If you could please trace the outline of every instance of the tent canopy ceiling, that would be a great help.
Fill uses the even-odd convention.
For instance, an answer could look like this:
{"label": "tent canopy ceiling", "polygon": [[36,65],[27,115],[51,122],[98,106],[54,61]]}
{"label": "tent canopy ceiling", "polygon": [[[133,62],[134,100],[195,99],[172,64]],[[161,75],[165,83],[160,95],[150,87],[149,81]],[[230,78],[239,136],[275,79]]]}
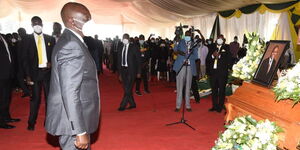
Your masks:
{"label": "tent canopy ceiling", "polygon": [[71,1],[82,3],[89,8],[96,23],[103,24],[134,24],[151,25],[170,24],[197,15],[203,15],[214,12],[238,8],[257,3],[274,3],[287,2],[287,0],[1,0],[0,3],[1,8],[0,11],[0,18],[10,17],[17,21],[28,21],[34,15],[40,16],[43,20],[50,21],[61,21],[60,16],[60,11],[63,5],[68,2]]}

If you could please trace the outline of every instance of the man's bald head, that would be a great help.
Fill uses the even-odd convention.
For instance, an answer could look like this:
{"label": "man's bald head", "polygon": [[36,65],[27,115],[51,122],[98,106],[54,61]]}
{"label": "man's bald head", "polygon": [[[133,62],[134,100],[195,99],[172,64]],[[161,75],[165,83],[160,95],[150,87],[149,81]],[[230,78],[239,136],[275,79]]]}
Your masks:
{"label": "man's bald head", "polygon": [[63,7],[61,11],[61,17],[65,26],[68,28],[69,28],[76,32],[81,30],[84,23],[90,20],[91,20],[91,15],[87,7],[79,3],[73,2],[67,2]]}

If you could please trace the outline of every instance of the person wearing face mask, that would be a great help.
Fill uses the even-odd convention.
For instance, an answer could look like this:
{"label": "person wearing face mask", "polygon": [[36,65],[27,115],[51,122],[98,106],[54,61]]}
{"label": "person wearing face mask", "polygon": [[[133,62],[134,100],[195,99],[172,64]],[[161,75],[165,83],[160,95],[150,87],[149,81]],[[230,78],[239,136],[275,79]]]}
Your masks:
{"label": "person wearing face mask", "polygon": [[[133,97],[132,90],[135,79],[141,77],[141,53],[139,49],[136,44],[129,42],[129,34],[125,33],[126,34],[123,34],[122,46],[119,47],[118,54],[118,60],[119,80],[122,82],[124,93],[120,106],[118,110],[120,111],[124,111],[126,109],[131,109],[136,108],[136,104]],[[129,105],[129,107],[126,106]]]}
{"label": "person wearing face mask", "polygon": [[148,77],[149,65],[150,53],[148,45],[145,41],[145,39],[144,35],[140,35],[139,38],[139,43],[137,45],[140,51],[141,57],[140,55],[141,65],[141,78],[137,78],[136,81],[136,89],[135,93],[140,96],[142,95],[140,89],[141,81],[143,81],[144,85],[144,92],[146,93],[150,93],[148,83]]}
{"label": "person wearing face mask", "polygon": [[23,58],[23,66],[25,74],[27,84],[32,86],[32,96],[30,102],[30,111],[29,116],[28,125],[27,129],[31,131],[35,130],[35,124],[38,116],[38,112],[41,99],[41,94],[42,88],[44,91],[44,96],[47,103],[47,99],[49,91],[49,86],[51,67],[51,57],[53,48],[55,44],[55,39],[51,36],[42,33],[43,25],[42,20],[39,16],[35,16],[31,18],[31,23],[34,33],[25,38],[22,43],[22,47],[24,52]]}
{"label": "person wearing face mask", "polygon": [[[176,105],[175,112],[179,111],[181,107],[183,97],[183,93],[184,93],[185,99],[185,106],[187,111],[192,111],[190,103],[190,93],[192,82],[192,77],[197,75],[196,64],[195,66],[195,61],[198,57],[198,51],[197,53],[198,46],[195,46],[191,51],[190,49],[194,44],[194,43],[191,39],[191,32],[186,30],[185,34],[185,38],[176,43],[174,48],[174,52],[177,53],[177,57],[174,63],[173,70],[177,73],[176,80],[176,88],[177,92]],[[188,58],[189,54],[191,56]],[[181,68],[182,64],[184,66]]]}
{"label": "person wearing face mask", "polygon": [[151,34],[148,39],[149,47],[150,54],[151,58],[150,57],[151,63],[150,65],[151,69],[151,75],[154,76],[156,75],[156,68],[155,68],[157,61],[159,53],[158,55],[158,53],[159,49],[158,51],[159,48],[157,44],[156,46],[154,35],[155,34]]}
{"label": "person wearing face mask", "polygon": [[17,51],[18,67],[17,74],[18,82],[20,87],[23,91],[23,95],[21,96],[22,98],[27,97],[29,97],[31,94],[29,89],[27,85],[28,84],[25,84],[24,80],[26,77],[24,76],[23,57],[24,53],[24,49],[22,45],[24,45],[24,42],[28,36],[25,29],[23,28],[19,28],[18,31],[19,37],[17,49],[18,49]]}
{"label": "person wearing face mask", "polygon": [[210,78],[210,82],[212,91],[212,108],[208,110],[210,111],[216,111],[220,113],[224,107],[225,94],[225,90],[227,82],[229,65],[230,65],[231,54],[230,52],[229,45],[225,44],[225,40],[223,35],[219,35],[217,39],[216,44],[213,48],[213,49],[212,53],[209,53],[207,57],[208,57],[209,61]]}
{"label": "person wearing face mask", "polygon": [[158,72],[158,79],[168,80],[167,79],[167,73],[168,69],[167,66],[167,61],[169,57],[168,58],[169,54],[168,48],[169,49],[168,45],[167,45],[165,40],[162,40],[162,41],[159,47],[158,64],[157,70]]}
{"label": "person wearing face mask", "polygon": [[230,51],[232,55],[230,69],[232,69],[232,67],[238,60],[238,52],[240,48],[240,44],[238,42],[238,38],[236,35],[234,38],[234,41],[230,43]]}
{"label": "person wearing face mask", "polygon": [[100,110],[100,103],[99,86],[96,65],[87,47],[84,43],[83,36],[91,36],[91,32],[85,32],[93,26],[91,22],[91,15],[88,9],[82,4],[73,2],[69,2],[64,5],[61,11],[61,17],[66,28],[59,39],[53,51],[52,60],[52,70],[46,117],[45,128],[49,134],[59,136],[59,142],[62,150],[73,150],[90,149],[90,135],[98,129]]}

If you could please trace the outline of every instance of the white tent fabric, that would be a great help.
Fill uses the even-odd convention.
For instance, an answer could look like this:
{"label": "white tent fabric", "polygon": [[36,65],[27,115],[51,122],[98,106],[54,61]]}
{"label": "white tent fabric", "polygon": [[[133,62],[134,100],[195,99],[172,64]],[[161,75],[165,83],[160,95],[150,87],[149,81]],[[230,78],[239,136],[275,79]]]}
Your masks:
{"label": "white tent fabric", "polygon": [[[212,13],[225,10],[238,8],[252,4],[259,3],[272,3],[285,2],[288,0],[0,0],[0,32],[4,32],[4,33],[16,31],[19,26],[30,28],[30,18],[35,15],[40,16],[43,20],[46,27],[47,27],[48,33],[51,31],[51,25],[53,21],[61,22],[60,15],[60,11],[63,5],[69,1],[73,1],[81,3],[87,6],[92,13],[92,17],[97,24],[105,24],[118,26],[114,29],[123,32],[127,32],[135,36],[141,33],[147,34],[152,33],[160,34],[162,37],[173,36],[174,29],[174,25],[185,20],[193,18],[197,22],[203,22],[198,24],[201,29],[203,25],[209,27],[204,29],[205,34],[209,34],[211,27],[210,21],[214,19],[206,16],[213,16]],[[206,20],[203,21],[197,20],[197,16],[205,16]]]}

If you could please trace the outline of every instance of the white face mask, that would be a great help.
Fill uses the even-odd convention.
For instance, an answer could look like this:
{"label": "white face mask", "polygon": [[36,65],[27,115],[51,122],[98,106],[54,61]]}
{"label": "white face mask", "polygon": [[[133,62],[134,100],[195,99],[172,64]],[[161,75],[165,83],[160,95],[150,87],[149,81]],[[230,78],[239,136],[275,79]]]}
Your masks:
{"label": "white face mask", "polygon": [[217,43],[218,45],[222,45],[223,43],[223,39],[217,39]]}
{"label": "white face mask", "polygon": [[82,29],[79,28],[75,26],[75,28],[76,28],[81,31],[82,31],[83,35],[86,36],[93,36],[95,33],[96,24],[95,23],[93,20],[90,20],[84,23],[84,22],[74,18],[74,20],[82,24],[83,24]]}
{"label": "white face mask", "polygon": [[12,38],[12,43],[14,43],[18,41],[14,38]]}
{"label": "white face mask", "polygon": [[208,44],[212,44],[212,41],[208,41]]}
{"label": "white face mask", "polygon": [[33,29],[35,33],[40,34],[42,33],[42,26],[38,25],[34,25],[36,26],[33,26]]}
{"label": "white face mask", "polygon": [[139,40],[139,42],[142,46],[144,44],[144,40]]}
{"label": "white face mask", "polygon": [[123,44],[128,44],[129,43],[128,39],[123,39],[122,43],[123,41]]}

